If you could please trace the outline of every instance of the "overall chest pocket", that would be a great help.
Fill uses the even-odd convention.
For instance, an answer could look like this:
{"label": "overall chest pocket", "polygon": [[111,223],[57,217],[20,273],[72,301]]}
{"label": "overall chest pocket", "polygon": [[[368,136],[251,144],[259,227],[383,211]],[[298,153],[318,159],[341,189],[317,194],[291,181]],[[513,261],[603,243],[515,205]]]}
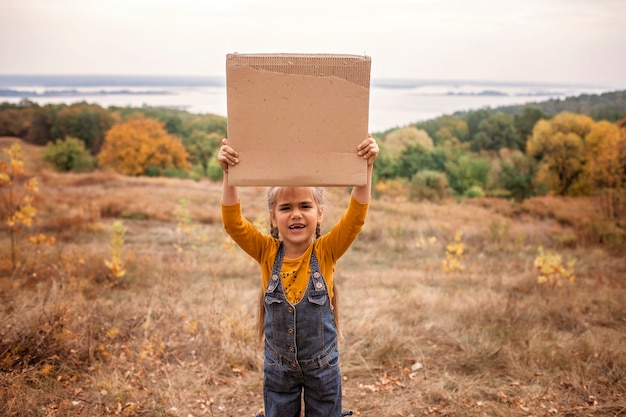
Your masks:
{"label": "overall chest pocket", "polygon": [[264,297],[264,301],[266,305],[270,306],[275,304],[275,305],[279,304],[283,302],[283,299],[277,296],[272,293],[266,293]]}
{"label": "overall chest pocket", "polygon": [[319,291],[310,291],[308,295],[308,301],[313,304],[319,305],[323,305],[327,302],[328,295],[327,291],[323,290]]}

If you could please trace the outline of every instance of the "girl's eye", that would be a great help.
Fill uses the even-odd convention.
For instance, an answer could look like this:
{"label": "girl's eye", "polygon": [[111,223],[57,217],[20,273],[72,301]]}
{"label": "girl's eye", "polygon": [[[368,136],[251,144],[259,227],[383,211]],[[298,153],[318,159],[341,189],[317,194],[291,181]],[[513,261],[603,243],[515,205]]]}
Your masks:
{"label": "girl's eye", "polygon": [[283,206],[279,207],[279,210],[282,211],[286,211],[290,209],[290,207],[288,206]]}

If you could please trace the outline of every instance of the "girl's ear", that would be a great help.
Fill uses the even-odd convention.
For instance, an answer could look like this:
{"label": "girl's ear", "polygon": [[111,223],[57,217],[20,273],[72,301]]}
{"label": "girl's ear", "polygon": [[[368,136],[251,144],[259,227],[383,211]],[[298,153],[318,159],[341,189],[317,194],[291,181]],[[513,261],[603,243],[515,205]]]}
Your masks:
{"label": "girl's ear", "polygon": [[318,211],[318,218],[317,222],[320,223],[321,223],[323,216],[323,211],[324,213],[323,207],[320,207]]}

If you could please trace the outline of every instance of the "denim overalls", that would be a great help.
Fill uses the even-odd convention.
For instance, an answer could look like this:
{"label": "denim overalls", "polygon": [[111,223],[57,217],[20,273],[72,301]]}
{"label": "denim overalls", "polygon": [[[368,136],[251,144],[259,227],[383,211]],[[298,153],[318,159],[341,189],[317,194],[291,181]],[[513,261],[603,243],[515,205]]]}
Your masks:
{"label": "denim overalls", "polygon": [[337,331],[328,291],[313,249],[311,254],[310,267],[311,273],[306,291],[299,302],[293,305],[286,299],[280,277],[280,273],[284,256],[284,248],[281,242],[273,267],[272,273],[264,297],[266,311],[264,324],[265,342],[264,385],[263,391],[266,417],[299,417],[301,410],[301,395],[303,390],[306,417],[341,417],[341,381],[337,343]]}

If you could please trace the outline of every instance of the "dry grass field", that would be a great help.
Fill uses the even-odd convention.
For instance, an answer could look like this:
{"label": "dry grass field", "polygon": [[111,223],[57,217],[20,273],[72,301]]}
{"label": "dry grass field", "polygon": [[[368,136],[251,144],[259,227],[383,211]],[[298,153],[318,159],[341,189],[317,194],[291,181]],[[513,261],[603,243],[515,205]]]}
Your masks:
{"label": "dry grass field", "polygon": [[[626,416],[626,250],[624,244],[598,245],[600,222],[593,199],[534,198],[519,204],[503,200],[478,199],[443,203],[411,202],[389,188],[372,204],[365,230],[337,266],[342,338],[340,348],[344,381],[344,408],[354,410],[356,416]],[[19,267],[13,272],[8,263],[9,235],[3,225],[0,242],[0,416],[252,416],[262,408],[262,346],[254,327],[260,285],[258,267],[226,237],[220,222],[220,183],[174,179],[124,177],[112,173],[56,174],[40,161],[41,149],[25,145],[27,173],[40,179],[35,223],[19,237]],[[575,281],[558,285],[538,284],[538,248],[574,262]],[[120,219],[126,229],[122,255],[126,275],[114,281],[104,261],[111,260],[112,224]],[[244,213],[261,228],[268,229],[264,188],[243,188]],[[324,228],[329,229],[348,203],[347,189],[330,189]],[[459,267],[444,273],[446,249],[459,235],[454,259]],[[55,245],[32,245],[25,236],[39,233],[56,238]],[[0,148],[10,142],[1,138]]]}

